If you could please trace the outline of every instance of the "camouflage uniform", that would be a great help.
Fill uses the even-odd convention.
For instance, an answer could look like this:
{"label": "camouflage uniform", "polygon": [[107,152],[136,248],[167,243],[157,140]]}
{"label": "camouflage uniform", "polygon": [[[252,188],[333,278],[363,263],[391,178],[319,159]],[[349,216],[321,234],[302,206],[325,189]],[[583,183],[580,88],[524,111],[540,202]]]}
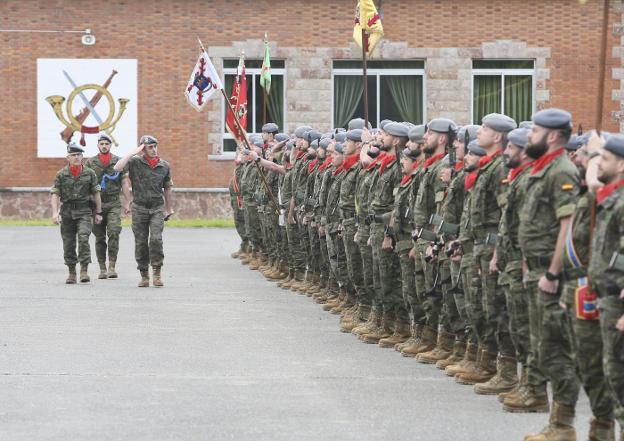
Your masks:
{"label": "camouflage uniform", "polygon": [[537,366],[541,368],[529,371],[528,383],[533,389],[545,387],[546,379],[540,374],[540,370],[546,373],[552,383],[554,402],[568,406],[575,406],[580,386],[572,357],[572,339],[567,327],[562,325],[568,321],[567,312],[559,307],[559,296],[542,292],[538,287],[538,281],[548,270],[555,247],[561,219],[572,215],[579,190],[578,171],[561,148],[561,153],[541,169],[534,167],[527,177],[525,202],[520,211],[520,220],[518,232],[519,242],[528,270],[524,277],[530,303],[531,353],[537,356]]}
{"label": "camouflage uniform", "polygon": [[292,171],[291,186],[291,194],[294,201],[294,212],[295,224],[290,226],[290,233],[289,240],[293,254],[294,265],[297,271],[301,274],[301,278],[303,277],[307,266],[307,253],[308,235],[307,228],[303,223],[299,213],[299,209],[303,204],[305,195],[307,180],[307,166],[308,162],[302,154],[295,161]]}
{"label": "camouflage uniform", "polygon": [[[91,263],[89,239],[92,229],[92,210],[90,206],[90,197],[101,190],[95,173],[91,168],[83,167],[80,174],[75,178],[71,173],[68,165],[57,172],[50,193],[58,195],[61,203],[60,212],[61,224],[60,228],[64,252],[64,263],[69,266],[75,266],[78,261],[83,265]],[[76,236],[78,240],[78,255],[76,255]]]}
{"label": "camouflage uniform", "polygon": [[238,234],[241,239],[241,250],[246,250],[249,240],[245,228],[244,207],[243,209],[242,196],[240,186],[241,179],[244,169],[242,164],[237,164],[229,184],[230,203],[232,208],[235,225]]}
{"label": "camouflage uniform", "polygon": [[372,191],[378,177],[378,167],[376,161],[367,168],[360,171],[356,189],[356,197],[355,201],[357,226],[358,244],[362,265],[362,288],[358,299],[361,304],[369,306],[376,306],[375,297],[375,291],[381,289],[380,286],[375,286],[376,275],[374,278],[372,249],[368,242],[370,235],[370,226],[366,221],[366,217],[368,213]]}
{"label": "camouflage uniform", "polygon": [[624,313],[624,300],[620,298],[620,293],[624,285],[624,267],[621,262],[624,257],[624,187],[619,187],[598,204],[596,210],[595,228],[592,241],[592,254],[589,266],[589,276],[598,295],[599,301],[600,322],[603,344],[603,366],[609,388],[613,397],[615,406],[615,417],[620,425],[621,432],[624,432],[624,333],[615,328],[615,324]]}
{"label": "camouflage uniform", "polygon": [[326,233],[327,246],[331,270],[340,288],[348,289],[350,282],[348,271],[343,238],[340,228],[341,224],[338,206],[340,191],[340,187],[345,175],[341,168],[333,170],[331,185],[329,189],[325,207],[325,214],[323,220],[325,225]]}
{"label": "camouflage uniform", "polygon": [[[317,170],[314,187],[314,193],[312,197],[314,202],[313,216],[313,220],[316,224],[317,234],[320,226],[322,226],[322,219],[328,190],[327,181],[332,174],[331,161],[321,164]],[[329,260],[329,256],[327,250],[326,234],[321,235],[319,234],[316,239],[318,242],[320,261],[319,259],[320,288],[328,288],[330,277]]]}
{"label": "camouflage uniform", "polygon": [[316,204],[315,195],[315,189],[317,181],[317,177],[319,174],[318,170],[321,164],[317,159],[308,164],[308,174],[306,186],[306,191],[304,199],[305,215],[307,222],[307,235],[309,244],[308,271],[310,281],[314,283],[318,283],[318,277],[320,270],[321,252],[318,231],[318,226],[314,220],[314,208]]}
{"label": "camouflage uniform", "polygon": [[241,181],[241,190],[245,215],[245,222],[246,234],[252,244],[254,252],[259,252],[262,248],[262,239],[260,221],[258,213],[258,207],[255,196],[259,184],[258,171],[256,166],[251,160],[245,163]]}
{"label": "camouflage uniform", "polygon": [[[114,169],[115,164],[119,161],[119,157],[111,154],[111,159],[107,166],[103,165],[98,156],[94,156],[86,161],[85,165],[95,171],[99,183],[101,188],[102,216],[102,222],[99,224],[93,224],[92,230],[96,240],[95,241],[96,254],[99,264],[106,263],[107,247],[109,260],[114,263],[117,259],[119,244],[119,236],[121,232],[121,207],[120,194],[122,186],[122,179],[127,178],[128,174],[127,166],[122,172],[117,173]],[[104,175],[111,177],[110,179],[103,180]],[[107,234],[108,236],[108,247],[107,244]],[[112,179],[117,174],[117,178]]]}
{"label": "camouflage uniform", "polygon": [[153,169],[142,156],[133,156],[128,163],[129,175],[132,186],[133,195],[132,214],[132,227],[135,238],[135,258],[137,262],[139,271],[147,271],[150,264],[155,268],[162,266],[164,257],[162,238],[162,234],[164,227],[164,196],[163,189],[167,189],[173,186],[169,164],[161,158]]}

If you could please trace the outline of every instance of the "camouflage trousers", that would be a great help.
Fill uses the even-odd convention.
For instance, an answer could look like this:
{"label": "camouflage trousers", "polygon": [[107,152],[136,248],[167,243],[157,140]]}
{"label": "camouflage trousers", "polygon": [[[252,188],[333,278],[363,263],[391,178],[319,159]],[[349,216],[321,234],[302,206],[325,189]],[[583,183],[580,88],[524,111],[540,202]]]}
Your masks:
{"label": "camouflage trousers", "polygon": [[116,261],[119,248],[119,238],[121,231],[121,203],[116,205],[102,208],[103,218],[100,224],[93,223],[92,231],[95,237],[95,246],[97,259],[99,263],[106,263],[107,249],[109,261]]}
{"label": "camouflage trousers", "polygon": [[244,209],[239,208],[237,198],[230,198],[232,209],[234,222],[236,230],[238,234],[241,239],[241,249],[245,249],[249,241],[247,235],[245,227],[245,220]]}
{"label": "camouflage trousers", "polygon": [[328,224],[326,228],[327,231],[326,238],[330,269],[334,279],[337,283],[339,287],[347,289],[350,283],[342,234],[337,231],[337,224]]}
{"label": "camouflage trousers", "polygon": [[524,367],[528,367],[528,358],[530,350],[529,298],[522,282],[522,270],[520,261],[515,261],[506,263],[505,273],[505,284],[503,287],[505,293],[507,308],[509,319],[509,327],[510,337],[514,346],[517,360]]}
{"label": "camouflage trousers", "polygon": [[374,222],[371,226],[371,241],[374,273],[377,273],[381,291],[377,294],[384,312],[395,313],[398,320],[409,320],[409,315],[403,301],[401,281],[400,265],[398,255],[393,251],[386,251],[382,249],[382,244],[385,236],[384,232],[385,228],[383,224]]}
{"label": "camouflage trousers", "polygon": [[345,249],[345,253],[347,264],[347,268],[350,280],[359,303],[360,302],[360,298],[364,296],[362,259],[360,254],[360,250],[358,244],[354,240],[357,229],[354,218],[350,219],[342,220],[343,234],[342,232]]}
{"label": "camouflage trousers", "polygon": [[420,282],[417,278],[416,284],[419,298],[426,315],[426,324],[434,329],[438,328],[440,321],[440,316],[442,309],[442,293],[440,284],[436,282],[437,262],[426,259],[426,250],[432,243],[419,239],[416,244],[416,257],[418,261],[416,265],[416,271],[420,270],[422,274]]}
{"label": "camouflage trousers", "polygon": [[[89,239],[92,229],[92,216],[90,211],[83,213],[72,213],[68,211],[66,213],[61,208],[61,220],[60,231],[63,243],[64,257],[64,264],[70,266],[75,266],[79,261],[82,265],[91,263],[91,257]],[[76,246],[78,242],[78,255],[76,252]]]}
{"label": "camouflage trousers", "polygon": [[490,245],[476,245],[473,249],[475,272],[480,275],[481,287],[483,295],[484,326],[481,344],[484,345],[489,352],[498,353],[504,356],[515,356],[515,349],[511,340],[509,332],[509,321],[504,290],[498,284],[498,273],[492,274],[489,269],[489,265],[494,253],[494,247]]}
{"label": "camouflage trousers", "polygon": [[265,253],[272,259],[277,259],[279,255],[279,251],[281,239],[278,223],[278,216],[271,205],[263,207],[261,218],[261,220],[263,227],[263,242],[265,249]]}
{"label": "camouflage trousers", "polygon": [[624,431],[624,333],[616,329],[615,325],[620,317],[624,315],[624,300],[614,296],[606,297],[599,292],[600,301],[599,299],[600,323],[603,346],[603,367],[606,377],[608,386],[614,401],[615,418],[620,425],[622,431]]}
{"label": "camouflage trousers", "polygon": [[574,298],[577,285],[576,280],[564,282],[562,298],[566,299],[567,310],[573,337],[573,346],[578,373],[583,387],[589,399],[593,415],[598,419],[613,420],[613,399],[606,380],[603,365],[603,345],[599,319],[591,320],[584,320],[576,317]]}
{"label": "camouflage trousers", "polygon": [[[537,299],[537,317],[530,316],[530,321],[537,319],[538,323],[537,336],[538,366],[551,383],[553,395],[553,401],[570,406],[575,406],[580,390],[580,383],[577,375],[574,357],[573,338],[567,311],[559,305],[560,293],[554,294],[545,293],[539,289],[537,280],[526,283],[529,294]],[[529,381],[531,381],[531,367],[529,367]]]}
{"label": "camouflage trousers", "polygon": [[418,324],[424,324],[426,320],[425,312],[419,299],[416,289],[416,282],[414,261],[409,257],[409,253],[413,246],[413,242],[409,234],[400,233],[395,248],[395,252],[398,256],[401,270],[401,278],[402,294],[404,305],[408,312],[413,323]]}
{"label": "camouflage trousers", "polygon": [[290,255],[288,241],[286,226],[281,226],[277,225],[278,233],[280,238],[279,249],[279,258],[284,261],[290,263]]}
{"label": "camouflage trousers", "polygon": [[461,261],[454,261],[450,260],[451,281],[449,290],[451,295],[452,295],[457,315],[457,325],[458,323],[456,334],[458,340],[466,342],[470,337],[471,333],[471,329],[468,323],[468,318],[466,310],[466,302],[464,286],[462,276]]}
{"label": "camouflage trousers", "polygon": [[479,274],[475,271],[474,258],[472,251],[472,243],[462,243],[463,254],[460,267],[462,272],[462,283],[464,290],[465,308],[468,326],[467,342],[482,344],[485,324],[485,316],[483,308],[482,291],[481,280]]}
{"label": "camouflage trousers", "polygon": [[309,221],[307,227],[308,240],[309,246],[308,267],[308,271],[312,273],[320,273],[321,255],[321,246],[318,231],[318,227],[315,222]]}
{"label": "camouflage trousers", "polygon": [[290,265],[293,269],[301,271],[305,271],[305,254],[303,250],[300,245],[299,234],[299,229],[297,224],[290,224],[286,223],[286,229],[287,239],[290,257]]}
{"label": "camouflage trousers", "polygon": [[327,245],[327,239],[325,234],[320,237],[320,233],[318,238],[320,255],[319,269],[320,275],[322,280],[329,281],[331,276],[331,272],[329,266],[329,257]]}
{"label": "camouflage trousers", "polygon": [[359,248],[359,252],[362,264],[362,290],[358,297],[361,304],[371,306],[375,304],[375,291],[373,275],[373,263],[372,250],[371,246],[367,244],[370,235],[368,226],[361,224],[358,228],[358,240],[357,244]]}
{"label": "camouflage trousers", "polygon": [[257,209],[255,202],[249,201],[244,202],[245,227],[246,235],[251,243],[255,251],[262,251],[262,242],[261,225]]}
{"label": "camouflage trousers", "polygon": [[133,204],[132,211],[132,228],[135,240],[135,259],[137,263],[137,268],[141,271],[147,271],[150,264],[153,268],[162,266],[164,258],[162,233],[164,228],[164,207],[150,209],[137,206]]}
{"label": "camouflage trousers", "polygon": [[442,307],[439,322],[443,329],[457,336],[463,336],[465,332],[465,322],[461,318],[455,300],[455,293],[453,289],[456,278],[452,278],[451,262],[441,250],[439,257],[440,261],[438,270],[439,272],[439,282],[441,286],[442,294]]}

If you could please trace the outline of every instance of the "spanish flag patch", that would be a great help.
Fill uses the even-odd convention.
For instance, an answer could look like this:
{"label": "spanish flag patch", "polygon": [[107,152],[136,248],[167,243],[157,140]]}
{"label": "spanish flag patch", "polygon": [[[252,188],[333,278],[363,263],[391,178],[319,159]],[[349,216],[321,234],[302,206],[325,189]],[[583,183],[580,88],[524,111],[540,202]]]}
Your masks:
{"label": "spanish flag patch", "polygon": [[566,183],[561,186],[561,190],[564,191],[569,191],[573,189],[574,187],[574,185],[570,183]]}

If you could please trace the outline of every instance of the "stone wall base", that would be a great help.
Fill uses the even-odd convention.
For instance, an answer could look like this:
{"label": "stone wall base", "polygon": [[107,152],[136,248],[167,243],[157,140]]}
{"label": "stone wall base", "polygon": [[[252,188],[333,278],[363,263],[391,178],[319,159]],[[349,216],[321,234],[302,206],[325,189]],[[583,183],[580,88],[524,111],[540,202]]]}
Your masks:
{"label": "stone wall base", "polygon": [[[175,189],[174,194],[174,208],[177,218],[183,219],[198,218],[221,219],[231,218],[232,212],[229,200],[229,194],[226,189]],[[31,188],[0,188],[0,219],[42,219],[51,217],[51,210],[49,189]]]}

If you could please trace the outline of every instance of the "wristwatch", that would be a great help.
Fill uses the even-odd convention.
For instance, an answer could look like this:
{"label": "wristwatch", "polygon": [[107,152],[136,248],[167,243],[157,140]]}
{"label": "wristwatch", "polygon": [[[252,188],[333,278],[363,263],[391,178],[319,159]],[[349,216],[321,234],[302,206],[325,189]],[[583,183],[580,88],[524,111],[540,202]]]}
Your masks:
{"label": "wristwatch", "polygon": [[256,163],[260,162],[261,158],[259,155],[255,160]]}
{"label": "wristwatch", "polygon": [[104,213],[102,212],[97,212],[94,214],[98,215],[102,215]]}
{"label": "wristwatch", "polygon": [[547,271],[545,275],[546,279],[549,281],[555,281],[560,279],[560,275],[556,275],[552,273],[549,271]]}

